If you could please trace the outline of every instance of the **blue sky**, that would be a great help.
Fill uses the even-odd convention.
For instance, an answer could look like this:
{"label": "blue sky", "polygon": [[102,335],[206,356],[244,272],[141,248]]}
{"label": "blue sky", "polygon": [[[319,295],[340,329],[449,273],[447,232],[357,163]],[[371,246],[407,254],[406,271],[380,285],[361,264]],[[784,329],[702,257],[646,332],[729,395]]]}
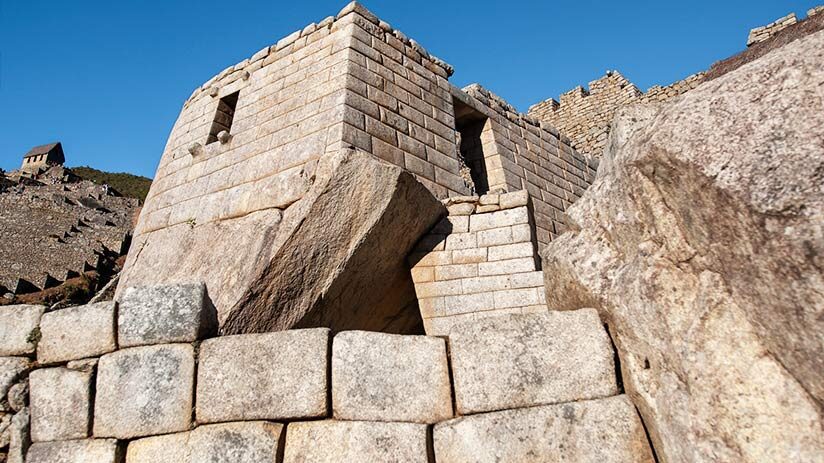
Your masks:
{"label": "blue sky", "polygon": [[[299,28],[333,14],[345,5],[346,1],[264,1],[74,0],[0,0],[0,167],[8,170],[18,167],[21,157],[32,146],[58,140],[63,142],[68,165],[90,165],[100,169],[152,176],[175,118],[192,90],[216,73]],[[598,78],[608,69],[618,70],[645,91],[651,85],[672,83],[744,48],[748,30],[795,11],[801,18],[817,1],[720,0],[683,2],[647,1],[434,1],[396,2],[365,0],[366,7],[457,69],[451,81],[460,87],[476,81],[499,94],[522,111],[537,102]]]}

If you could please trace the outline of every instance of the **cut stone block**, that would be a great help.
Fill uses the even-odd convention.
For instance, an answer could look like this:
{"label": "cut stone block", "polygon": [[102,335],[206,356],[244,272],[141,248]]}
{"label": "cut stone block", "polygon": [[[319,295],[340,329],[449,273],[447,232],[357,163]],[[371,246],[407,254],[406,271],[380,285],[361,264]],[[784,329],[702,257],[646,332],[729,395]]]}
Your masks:
{"label": "cut stone block", "polygon": [[85,439],[78,440],[38,443],[32,444],[27,453],[26,463],[122,463],[122,450],[114,439]]}
{"label": "cut stone block", "polygon": [[575,311],[504,315],[478,319],[456,325],[450,330],[449,338],[457,413],[467,414],[604,397],[618,394],[611,343],[595,309],[583,309]]}
{"label": "cut stone block", "polygon": [[284,463],[322,463],[355,462],[420,463],[427,463],[427,424],[352,421],[327,421],[289,423],[287,428]]}
{"label": "cut stone block", "polygon": [[37,340],[39,336],[37,330],[42,315],[46,307],[35,305],[10,305],[8,306],[0,306],[0,356],[12,356],[33,354],[36,348]]}
{"label": "cut stone block", "polygon": [[625,395],[601,399],[502,411],[458,418],[435,425],[433,434],[435,454],[438,463],[474,462],[479,463],[516,462],[522,463],[560,461],[583,463],[653,463],[653,458],[643,426],[633,405]]}
{"label": "cut stone block", "polygon": [[250,463],[271,463],[276,462],[283,425],[261,421],[207,425],[198,427],[194,431],[144,438],[130,442],[126,454],[126,461],[130,463],[192,463],[215,462]]}
{"label": "cut stone block", "polygon": [[89,438],[91,419],[91,402],[93,370],[85,371],[72,370],[64,367],[33,370],[29,376],[30,393],[31,437],[33,442],[79,439]]}
{"label": "cut stone block", "polygon": [[171,344],[130,348],[102,356],[98,364],[94,419],[94,436],[113,437],[123,439],[188,430],[191,424],[194,371],[195,365],[193,347],[187,344]]}
{"label": "cut stone block", "polygon": [[430,423],[442,421],[453,416],[450,384],[445,340],[441,338],[421,336],[404,336],[372,332],[350,331],[337,334],[333,340],[332,369],[332,404],[335,418],[346,420],[384,421]]}
{"label": "cut stone block", "polygon": [[5,411],[9,410],[9,405],[7,401],[7,395],[10,388],[28,371],[31,366],[31,362],[27,358],[15,357],[0,357],[0,411]]}
{"label": "cut stone block", "polygon": [[327,416],[329,342],[330,330],[323,328],[295,330],[272,333],[225,336],[204,341],[200,347],[197,388],[197,419],[199,423],[267,419],[276,420]]}
{"label": "cut stone block", "polygon": [[24,407],[17,413],[13,416],[9,432],[9,445],[7,459],[7,463],[24,463],[25,456],[31,443],[30,436],[30,413],[28,408]]}
{"label": "cut stone block", "polygon": [[102,302],[81,306],[68,308],[43,314],[40,325],[41,339],[37,347],[37,359],[42,364],[55,363],[103,355],[116,350],[115,333],[115,302]]}
{"label": "cut stone block", "polygon": [[201,283],[132,287],[125,290],[120,300],[118,314],[118,342],[121,347],[181,342],[190,342],[216,334],[217,326],[217,313],[207,293],[206,286]]}

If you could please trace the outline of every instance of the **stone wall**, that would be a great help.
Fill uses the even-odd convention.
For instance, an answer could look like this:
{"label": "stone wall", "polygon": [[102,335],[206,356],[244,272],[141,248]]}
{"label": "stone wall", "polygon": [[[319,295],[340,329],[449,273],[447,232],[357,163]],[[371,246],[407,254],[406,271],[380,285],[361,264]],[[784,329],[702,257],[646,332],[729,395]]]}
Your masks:
{"label": "stone wall", "polygon": [[449,213],[430,233],[423,237],[410,257],[412,276],[425,329],[428,335],[446,335],[453,325],[483,317],[514,313],[547,312],[534,222],[527,190],[503,194],[490,194],[479,197],[453,198],[447,202]]}
{"label": "stone wall", "polygon": [[[565,230],[566,223],[563,211],[579,198],[594,179],[598,164],[597,159],[579,153],[571,147],[570,140],[549,124],[519,113],[501,98],[476,83],[461,90],[453,87],[452,93],[455,100],[482,117],[483,126],[479,139],[483,156],[484,172],[488,187],[486,191],[493,193],[527,190],[532,199],[534,210],[536,240],[542,247]],[[468,141],[465,133],[462,142]]]}
{"label": "stone wall", "polygon": [[2,437],[0,450],[10,463],[134,463],[228,461],[250,463],[279,461],[292,462],[379,461],[429,462],[488,461],[494,454],[504,461],[528,461],[528,455],[580,462],[654,461],[638,413],[618,385],[610,340],[595,310],[508,315],[453,326],[448,337],[408,336],[359,331],[332,332],[323,328],[216,337],[209,320],[213,309],[201,284],[175,286],[130,288],[121,303],[110,302],[46,312],[38,306],[0,306],[0,360]]}
{"label": "stone wall", "polygon": [[563,134],[571,138],[571,144],[577,151],[599,157],[603,152],[613,117],[619,108],[636,103],[661,102],[682,94],[700,84],[704,79],[704,73],[698,73],[664,87],[654,85],[645,94],[617,71],[608,71],[606,75],[589,83],[589,91],[580,86],[561,95],[559,102],[551,98],[529,107],[528,114],[555,126]]}
{"label": "stone wall", "polygon": [[798,20],[795,13],[791,13],[776,20],[769,24],[752,29],[749,33],[746,44],[748,47],[753,45],[770,39],[778,32],[798,22]]}

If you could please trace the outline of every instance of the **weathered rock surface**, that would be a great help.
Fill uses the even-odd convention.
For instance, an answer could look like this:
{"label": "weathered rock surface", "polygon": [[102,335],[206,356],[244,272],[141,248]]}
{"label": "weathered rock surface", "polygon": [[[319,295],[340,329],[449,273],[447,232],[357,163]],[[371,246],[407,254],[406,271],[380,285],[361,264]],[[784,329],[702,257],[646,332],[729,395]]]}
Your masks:
{"label": "weathered rock surface", "polygon": [[459,418],[435,425],[433,433],[434,447],[438,463],[474,462],[478,463],[515,462],[522,463],[558,461],[581,463],[653,463],[653,457],[642,424],[634,407],[625,395],[608,398],[495,412]]}
{"label": "weathered rock surface", "polygon": [[329,329],[318,328],[271,333],[225,336],[203,341],[199,354],[197,389],[197,421],[201,423],[264,419],[295,419],[326,416],[328,391]]}
{"label": "weathered rock surface", "polygon": [[615,119],[609,144],[595,183],[569,212],[573,229],[549,246],[544,256],[547,302],[552,309],[597,308],[610,328],[620,354],[624,385],[645,421],[659,457],[668,462],[824,461],[824,271],[824,92],[824,31],[793,42],[696,89],[667,105],[622,110]]}
{"label": "weathered rock surface", "polygon": [[45,307],[34,305],[11,305],[7,306],[0,306],[0,356],[10,356],[34,354],[38,337],[36,331]]}
{"label": "weathered rock surface", "polygon": [[201,338],[213,335],[217,332],[217,314],[203,283],[187,283],[179,284],[132,287],[125,289],[120,299],[118,311],[118,342],[121,347],[180,342],[191,342]]}
{"label": "weathered rock surface", "polygon": [[0,411],[9,410],[10,405],[7,401],[7,395],[10,389],[21,377],[25,373],[30,369],[31,363],[28,359],[19,357],[0,357]]}
{"label": "weathered rock surface", "polygon": [[200,426],[192,431],[188,432],[143,438],[129,443],[126,454],[126,460],[130,463],[194,463],[217,462],[248,463],[265,463],[276,462],[283,425],[275,423],[258,421],[220,424]]}
{"label": "weathered rock surface", "polygon": [[457,413],[466,414],[611,396],[618,393],[611,344],[595,310],[586,309],[572,312],[550,312],[531,314],[515,314],[484,318],[456,325],[450,332],[449,339]]}
{"label": "weathered rock surface", "polygon": [[79,440],[49,442],[32,444],[26,457],[26,463],[120,463],[122,451],[118,446],[116,440],[110,439],[87,439]]}
{"label": "weathered rock surface", "polygon": [[422,424],[354,421],[328,421],[322,421],[290,423],[287,428],[284,463],[320,463],[353,462],[411,463],[427,463],[427,426]]}
{"label": "weathered rock surface", "polygon": [[398,167],[361,152],[345,151],[339,154],[326,156],[318,168],[315,183],[303,198],[288,209],[271,246],[274,252],[264,260],[249,261],[256,266],[253,278],[243,285],[244,293],[230,308],[222,311],[223,329],[228,333],[272,331],[295,327],[327,326],[337,331],[349,329],[405,333],[423,330],[414,290],[405,259],[417,239],[431,227],[445,211],[439,201],[409,173]]}
{"label": "weathered rock surface", "polygon": [[97,356],[116,350],[115,331],[115,302],[103,302],[88,305],[67,308],[43,314],[40,325],[41,339],[37,346],[37,359],[42,364],[55,363]]}
{"label": "weathered rock surface", "polygon": [[333,342],[332,355],[332,405],[335,419],[351,420],[435,423],[453,417],[451,391],[445,340],[441,338],[421,336],[405,336],[373,332],[347,331],[336,335]]}
{"label": "weathered rock surface", "polygon": [[72,370],[64,367],[38,369],[32,372],[29,377],[30,387],[31,439],[35,442],[89,438],[92,411],[91,402],[93,372]]}
{"label": "weathered rock surface", "polygon": [[11,425],[9,430],[10,438],[8,454],[7,459],[7,463],[24,463],[25,457],[28,449],[31,444],[30,435],[30,413],[28,408],[23,408],[13,416]]}
{"label": "weathered rock surface", "polygon": [[94,421],[94,437],[114,437],[123,439],[188,430],[191,423],[195,361],[193,347],[187,344],[172,344],[130,348],[104,355],[99,359],[96,386]]}

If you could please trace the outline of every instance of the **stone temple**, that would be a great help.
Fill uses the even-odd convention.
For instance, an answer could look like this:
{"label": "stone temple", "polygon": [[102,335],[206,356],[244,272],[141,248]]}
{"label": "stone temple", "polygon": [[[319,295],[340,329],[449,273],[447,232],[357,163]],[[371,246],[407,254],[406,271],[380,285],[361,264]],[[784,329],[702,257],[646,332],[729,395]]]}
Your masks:
{"label": "stone temple", "polygon": [[824,461],[824,302],[823,266],[824,176],[824,15],[814,8],[804,20],[761,28],[746,51],[680,83],[641,92],[615,71],[590,87],[534,106],[526,116],[477,83],[461,89],[449,83],[452,67],[354,1],[334,16],[306,26],[211,78],[191,94],[174,125],[136,229],[114,300],[57,310],[28,305],[0,306],[0,446],[9,462],[250,462],[723,462]]}

